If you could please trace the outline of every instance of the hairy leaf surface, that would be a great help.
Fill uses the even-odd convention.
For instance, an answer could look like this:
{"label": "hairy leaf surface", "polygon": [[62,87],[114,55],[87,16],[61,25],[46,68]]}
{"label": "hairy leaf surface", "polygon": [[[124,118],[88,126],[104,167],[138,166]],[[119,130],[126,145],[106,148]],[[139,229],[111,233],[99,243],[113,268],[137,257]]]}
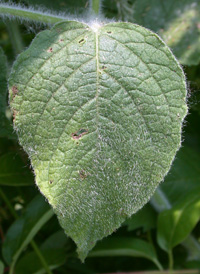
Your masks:
{"label": "hairy leaf surface", "polygon": [[73,21],[56,24],[52,29],[39,33],[28,50],[21,54],[14,65],[10,79],[10,101],[15,117],[14,124],[21,144],[30,157],[35,172],[37,185],[48,200],[58,217],[61,225],[69,236],[77,243],[79,255],[83,260],[90,249],[94,246],[96,241],[111,233],[126,219],[142,207],[149,199],[157,186],[168,171],[175,154],[180,145],[181,137],[181,125],[187,110],[185,99],[186,95],[185,78],[181,68],[168,48],[158,36],[150,31],[140,26],[128,23],[112,23],[100,26],[96,24],[91,26]]}

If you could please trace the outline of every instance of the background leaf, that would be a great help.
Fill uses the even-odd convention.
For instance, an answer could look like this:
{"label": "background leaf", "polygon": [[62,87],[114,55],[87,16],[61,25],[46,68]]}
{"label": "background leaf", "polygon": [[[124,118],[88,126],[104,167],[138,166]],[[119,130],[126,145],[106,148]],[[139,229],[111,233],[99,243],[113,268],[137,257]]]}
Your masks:
{"label": "background leaf", "polygon": [[93,250],[89,253],[88,257],[109,256],[125,256],[142,257],[146,258],[150,260],[155,263],[158,268],[161,268],[159,263],[155,252],[152,245],[149,243],[142,240],[131,238],[120,237],[116,238],[114,237],[110,237],[97,244]]}
{"label": "background leaf", "polygon": [[161,248],[167,252],[180,243],[190,234],[194,227],[200,219],[200,188],[197,189],[184,198],[181,202],[177,203],[172,209],[161,212],[158,218],[158,232],[157,236],[158,242]]}
{"label": "background leaf", "polygon": [[142,227],[144,232],[145,232],[155,227],[156,227],[156,213],[149,203],[146,205],[140,210],[135,214],[130,217],[132,218],[127,219],[124,224],[125,225],[127,225],[128,232],[136,229]]}
{"label": "background leaf", "polygon": [[16,261],[20,255],[23,250],[30,242],[43,225],[53,216],[53,212],[49,207],[48,203],[46,203],[41,195],[37,195],[34,199],[27,207],[25,213],[16,221],[12,225],[9,229],[6,235],[5,242],[4,240],[2,251],[5,261],[9,264]]}
{"label": "background leaf", "polygon": [[[48,265],[51,270],[58,268],[60,265],[64,264],[67,254],[66,256],[67,250],[66,245],[68,241],[68,239],[64,233],[63,231],[58,231],[52,235],[40,246],[40,250]],[[21,259],[16,266],[16,274],[27,274],[46,273],[46,271],[41,264],[41,263],[37,256],[34,252],[29,252],[29,253],[22,257]]]}
{"label": "background leaf", "polygon": [[2,48],[0,46],[0,137],[8,137],[6,136],[12,137],[12,131],[11,123],[6,116],[7,102],[7,95],[8,97],[7,90],[7,61],[6,57],[3,52]]}
{"label": "background leaf", "polygon": [[3,186],[29,186],[34,183],[34,179],[33,175],[30,170],[25,164],[18,153],[10,152],[0,156],[0,185]]}
{"label": "background leaf", "polygon": [[177,154],[174,163],[170,172],[166,177],[164,183],[162,183],[160,187],[164,192],[172,205],[176,204],[180,199],[184,199],[186,194],[191,192],[199,186],[200,178],[200,167],[199,163],[200,161],[200,157],[199,153],[190,146],[184,145]]}
{"label": "background leaf", "polygon": [[159,34],[173,51],[175,55],[179,60],[181,64],[188,65],[194,65],[200,63],[200,49],[199,45],[200,41],[200,2],[197,0],[170,0],[166,1],[160,0],[136,0],[135,4],[133,8],[134,12],[133,17],[133,21],[146,27],[154,31]]}

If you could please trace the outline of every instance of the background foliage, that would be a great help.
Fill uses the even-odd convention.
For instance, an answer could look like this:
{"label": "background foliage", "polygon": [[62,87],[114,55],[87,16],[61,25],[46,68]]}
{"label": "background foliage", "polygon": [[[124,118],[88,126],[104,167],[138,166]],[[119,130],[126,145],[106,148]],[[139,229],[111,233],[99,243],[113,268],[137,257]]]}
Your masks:
{"label": "background foliage", "polygon": [[[109,18],[133,22],[140,24],[160,34],[166,43],[170,46],[182,65],[187,77],[189,93],[188,100],[190,112],[186,119],[184,127],[184,139],[181,148],[176,157],[171,170],[151,200],[146,206],[130,219],[126,221],[122,227],[112,235],[97,244],[83,265],[76,256],[74,243],[69,239],[64,234],[50,208],[38,191],[34,183],[33,173],[27,156],[19,146],[11,125],[11,114],[7,105],[7,77],[16,56],[28,46],[36,34],[45,27],[40,24],[21,23],[15,20],[4,19],[0,21],[0,158],[0,232],[1,242],[0,265],[0,273],[13,273],[13,268],[17,274],[36,273],[104,273],[122,271],[147,271],[171,267],[178,270],[189,269],[190,273],[196,273],[200,266],[200,133],[200,64],[200,45],[200,20],[199,16],[200,4],[199,0],[181,0],[171,1],[153,0],[149,1],[143,0],[105,0],[101,11]],[[35,6],[42,3],[45,8],[79,14],[84,13],[88,5],[88,1],[46,0],[40,1],[24,0],[22,3],[26,6],[30,5]]]}

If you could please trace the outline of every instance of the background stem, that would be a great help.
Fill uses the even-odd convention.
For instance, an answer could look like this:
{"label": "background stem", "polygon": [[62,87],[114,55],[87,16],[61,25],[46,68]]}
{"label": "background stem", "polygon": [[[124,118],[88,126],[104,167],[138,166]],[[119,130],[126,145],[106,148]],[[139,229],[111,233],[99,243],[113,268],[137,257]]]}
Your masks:
{"label": "background stem", "polygon": [[91,0],[90,3],[90,7],[93,13],[95,13],[95,15],[99,15],[100,13],[101,4],[101,0]]}
{"label": "background stem", "polygon": [[173,263],[174,265],[173,260],[173,252],[171,249],[168,254],[169,258],[169,269],[171,273],[173,270]]}
{"label": "background stem", "polygon": [[44,258],[38,247],[34,241],[31,241],[31,245],[37,255],[40,260],[40,262],[41,262],[43,266],[46,271],[47,274],[53,274],[49,268],[49,267]]}
{"label": "background stem", "polygon": [[15,19],[14,21],[6,20],[6,26],[8,30],[10,39],[12,43],[13,49],[13,50],[15,54],[16,55],[20,54],[24,49],[24,45],[20,31],[20,29],[18,24]]}

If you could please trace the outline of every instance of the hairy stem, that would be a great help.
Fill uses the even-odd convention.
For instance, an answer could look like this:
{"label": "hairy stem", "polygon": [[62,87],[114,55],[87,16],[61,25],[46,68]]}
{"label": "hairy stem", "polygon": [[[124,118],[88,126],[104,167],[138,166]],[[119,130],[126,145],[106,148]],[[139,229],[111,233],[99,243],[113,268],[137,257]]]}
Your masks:
{"label": "hairy stem", "polygon": [[15,17],[21,19],[19,20],[33,21],[40,22],[46,24],[54,24],[61,21],[69,19],[69,18],[62,16],[57,15],[52,13],[44,12],[39,12],[41,11],[25,8],[20,7],[22,6],[15,5],[11,5],[3,3],[0,3],[0,16],[11,18],[9,17]]}

